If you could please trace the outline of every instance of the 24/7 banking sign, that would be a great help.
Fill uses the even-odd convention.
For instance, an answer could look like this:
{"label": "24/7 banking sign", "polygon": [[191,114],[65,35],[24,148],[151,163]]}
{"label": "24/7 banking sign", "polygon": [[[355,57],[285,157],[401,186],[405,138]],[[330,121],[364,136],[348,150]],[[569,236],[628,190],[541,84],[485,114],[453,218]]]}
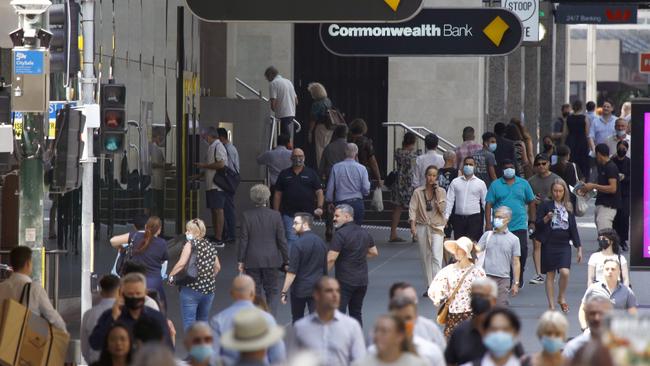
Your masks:
{"label": "24/7 banking sign", "polygon": [[436,9],[422,9],[420,13],[409,21],[397,24],[375,23],[370,24],[338,23],[322,24],[320,30],[321,40],[326,49],[339,56],[421,56],[444,55],[455,56],[470,55],[506,55],[520,46],[522,39],[522,24],[514,13],[500,8],[438,8]]}

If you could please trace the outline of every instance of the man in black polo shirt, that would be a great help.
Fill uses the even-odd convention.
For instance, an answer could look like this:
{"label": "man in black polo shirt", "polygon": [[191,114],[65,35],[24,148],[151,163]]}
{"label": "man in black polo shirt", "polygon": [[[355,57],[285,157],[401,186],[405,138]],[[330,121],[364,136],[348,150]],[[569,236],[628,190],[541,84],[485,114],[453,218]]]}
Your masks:
{"label": "man in black polo shirt", "polygon": [[300,212],[295,214],[293,228],[299,237],[291,248],[289,266],[281,294],[281,299],[283,304],[287,304],[287,292],[291,286],[291,294],[290,298],[291,302],[292,322],[294,323],[303,317],[305,305],[306,305],[310,314],[315,310],[315,303],[312,295],[315,284],[323,277],[327,275],[327,247],[324,241],[317,235],[311,231],[313,220],[313,216],[308,213]]}
{"label": "man in black polo shirt", "polygon": [[362,325],[362,307],[368,284],[368,270],[367,259],[378,256],[378,251],[370,234],[364,229],[353,222],[354,212],[353,208],[347,204],[341,204],[336,207],[334,215],[334,226],[336,230],[327,255],[327,266],[330,271],[335,265],[335,278],[339,281],[341,296],[339,310],[343,313],[347,312]]}
{"label": "man in black polo shirt", "polygon": [[610,160],[609,154],[610,152],[607,144],[602,143],[597,145],[595,149],[598,174],[597,184],[591,183],[586,183],[581,190],[583,194],[592,190],[597,190],[595,217],[596,225],[598,231],[605,229],[611,229],[621,200],[621,194],[618,182],[619,178],[619,171],[615,163]]}
{"label": "man in black polo shirt", "polygon": [[291,159],[293,166],[279,173],[275,186],[276,190],[274,195],[273,208],[281,212],[285,228],[288,244],[290,249],[292,244],[297,238],[293,228],[293,222],[295,213],[300,212],[312,213],[316,216],[320,217],[323,213],[324,196],[321,182],[315,170],[305,166],[305,155],[302,149],[297,148],[292,151]]}

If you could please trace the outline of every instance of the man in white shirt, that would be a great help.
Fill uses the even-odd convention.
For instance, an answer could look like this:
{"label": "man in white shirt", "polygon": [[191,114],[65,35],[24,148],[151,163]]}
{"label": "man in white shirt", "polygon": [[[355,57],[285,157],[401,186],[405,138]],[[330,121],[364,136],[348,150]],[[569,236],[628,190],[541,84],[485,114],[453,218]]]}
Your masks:
{"label": "man in white shirt", "polygon": [[19,246],[12,249],[10,253],[10,264],[13,270],[12,275],[6,280],[0,283],[0,303],[7,299],[11,299],[20,302],[23,291],[27,284],[31,284],[29,292],[29,310],[38,315],[43,317],[54,326],[62,330],[66,331],[66,325],[62,318],[52,305],[45,290],[39,282],[33,282],[31,277],[33,268],[32,257],[32,251],[29,247],[23,246]]}
{"label": "man in white shirt", "polygon": [[[442,351],[446,348],[446,340],[438,325],[428,318],[418,315],[416,319],[413,334],[425,340],[433,343],[439,346]],[[411,284],[404,282],[396,282],[391,287],[389,291],[389,301],[399,297],[405,297],[411,300],[416,306],[416,310],[417,312],[418,297],[416,289]]]}
{"label": "man in white shirt", "polygon": [[[474,175],[476,163],[473,156],[468,156],[463,159],[461,170],[463,174],[454,179],[451,183],[447,191],[447,205],[445,211],[445,217],[448,223],[451,217],[454,230],[454,235],[456,239],[464,236],[468,237],[474,241],[478,241],[483,232],[483,216],[481,212],[485,207],[485,199],[487,192],[487,188],[485,182]],[[455,211],[452,218],[452,212],[455,206]]]}
{"label": "man in white shirt", "polygon": [[629,147],[626,155],[629,159],[631,148],[631,136],[627,133],[628,125],[628,121],[623,118],[618,118],[615,123],[615,133],[607,138],[606,142],[609,148],[610,154],[615,154],[618,148],[617,144],[621,141],[627,141]]}
{"label": "man in white shirt", "polygon": [[228,163],[227,154],[226,149],[219,139],[217,128],[211,126],[207,129],[206,136],[206,140],[209,145],[205,163],[194,163],[199,168],[204,169],[206,200],[207,207],[211,212],[213,228],[216,242],[219,247],[223,246],[222,236],[224,225],[224,210],[226,198],[225,192],[215,184],[213,180],[217,170],[223,169]]}
{"label": "man in white shirt", "polygon": [[84,359],[88,365],[92,364],[99,359],[100,352],[94,350],[90,347],[89,340],[90,335],[95,327],[100,316],[107,310],[112,308],[116,298],[120,285],[120,281],[118,277],[113,275],[105,275],[100,279],[99,284],[101,289],[100,294],[101,298],[100,302],[85,312],[82,319],[80,336],[81,344],[81,349]]}
{"label": "man in white shirt", "polygon": [[425,143],[426,153],[417,157],[416,162],[416,166],[413,173],[412,187],[417,188],[425,184],[426,181],[425,176],[426,169],[431,165],[435,166],[440,170],[445,164],[443,157],[439,154],[436,151],[439,141],[438,137],[434,134],[428,134],[425,138]]}
{"label": "man in white shirt", "polygon": [[270,83],[269,87],[270,103],[271,110],[275,113],[275,117],[281,120],[281,132],[293,137],[293,123],[296,113],[296,107],[298,101],[293,84],[289,80],[282,77],[274,66],[269,66],[264,73],[266,78]]}

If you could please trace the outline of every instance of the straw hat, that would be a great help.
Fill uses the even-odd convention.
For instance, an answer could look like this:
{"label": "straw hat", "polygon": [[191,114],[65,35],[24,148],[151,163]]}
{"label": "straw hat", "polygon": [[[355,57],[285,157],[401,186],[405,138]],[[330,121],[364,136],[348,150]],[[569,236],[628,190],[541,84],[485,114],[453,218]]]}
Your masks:
{"label": "straw hat", "polygon": [[462,249],[469,256],[471,252],[474,245],[471,239],[466,237],[462,237],[454,241],[444,241],[444,248],[450,253],[454,254],[458,248]]}
{"label": "straw hat", "polygon": [[274,325],[270,327],[261,310],[254,308],[249,308],[240,311],[235,315],[233,323],[233,329],[223,334],[221,338],[221,345],[226,348],[243,352],[259,351],[267,348],[281,340],[284,335],[284,330],[281,326]]}

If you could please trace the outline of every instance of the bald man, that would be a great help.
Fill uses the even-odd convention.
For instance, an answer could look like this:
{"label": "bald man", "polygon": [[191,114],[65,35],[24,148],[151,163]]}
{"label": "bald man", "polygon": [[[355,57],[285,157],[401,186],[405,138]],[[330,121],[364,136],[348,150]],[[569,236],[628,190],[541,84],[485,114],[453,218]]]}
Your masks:
{"label": "bald man", "polygon": [[[213,345],[215,355],[223,360],[225,364],[229,365],[237,362],[239,358],[239,352],[222,348],[219,341],[222,335],[233,328],[233,321],[236,314],[244,309],[256,307],[253,302],[255,295],[255,282],[250,276],[241,274],[235,277],[231,285],[230,294],[234,301],[230,306],[214,316],[209,323],[212,329],[214,338]],[[286,349],[282,340],[269,348],[267,355],[267,360],[269,364],[274,364],[286,361]],[[272,315],[266,312],[263,312],[265,319],[270,327],[276,326],[276,322]]]}
{"label": "bald man", "polygon": [[301,149],[297,148],[292,151],[291,159],[292,166],[280,172],[276,181],[273,208],[282,214],[284,224],[289,248],[298,237],[293,228],[293,220],[296,213],[301,212],[312,213],[319,218],[323,214],[324,196],[321,182],[316,171],[310,168],[305,166],[305,152]]}

